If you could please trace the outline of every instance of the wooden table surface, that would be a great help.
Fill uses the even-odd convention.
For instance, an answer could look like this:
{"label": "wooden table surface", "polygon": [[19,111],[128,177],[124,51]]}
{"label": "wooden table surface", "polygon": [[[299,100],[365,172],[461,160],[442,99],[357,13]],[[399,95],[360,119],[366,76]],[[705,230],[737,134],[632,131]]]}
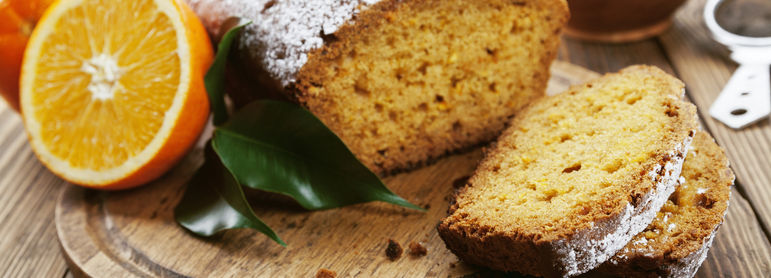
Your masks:
{"label": "wooden table surface", "polygon": [[[565,38],[559,52],[559,59],[576,64],[601,73],[616,71],[631,64],[651,64],[677,76],[687,84],[687,96],[699,107],[703,128],[713,134],[719,144],[726,149],[737,179],[731,202],[733,209],[726,221],[737,224],[721,228],[720,234],[729,240],[716,241],[723,249],[744,248],[737,245],[732,247],[731,240],[755,243],[751,250],[736,250],[736,254],[750,254],[752,257],[736,256],[735,261],[754,260],[753,267],[733,267],[733,261],[707,264],[711,269],[702,268],[698,275],[705,277],[771,277],[771,179],[771,127],[768,118],[740,131],[733,130],[711,118],[707,111],[736,66],[727,56],[724,48],[711,40],[701,18],[702,8],[706,0],[692,0],[676,14],[674,25],[664,34],[656,38],[634,43],[614,44],[589,43]],[[0,277],[66,277],[70,275],[58,244],[54,221],[54,211],[56,198],[62,188],[70,185],[53,175],[39,163],[27,143],[20,117],[0,101],[0,220]]]}

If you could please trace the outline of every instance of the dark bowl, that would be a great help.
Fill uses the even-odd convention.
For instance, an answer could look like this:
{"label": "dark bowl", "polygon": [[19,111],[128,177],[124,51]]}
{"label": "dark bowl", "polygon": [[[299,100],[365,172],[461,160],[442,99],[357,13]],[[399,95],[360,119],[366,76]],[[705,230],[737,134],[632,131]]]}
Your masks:
{"label": "dark bowl", "polygon": [[584,40],[608,42],[624,42],[640,40],[655,36],[663,32],[671,25],[674,12],[687,0],[568,0],[571,13],[571,18],[565,31],[568,36]]}

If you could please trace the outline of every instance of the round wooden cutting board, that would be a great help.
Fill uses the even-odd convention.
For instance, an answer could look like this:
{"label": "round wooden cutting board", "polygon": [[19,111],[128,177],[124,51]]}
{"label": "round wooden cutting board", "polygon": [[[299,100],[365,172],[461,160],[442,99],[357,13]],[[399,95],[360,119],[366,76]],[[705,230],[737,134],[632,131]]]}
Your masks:
{"label": "round wooden cutting board", "polygon": [[[186,188],[186,184],[203,161],[201,147],[191,152],[178,166],[161,178],[141,188],[117,192],[100,192],[69,185],[62,190],[56,209],[56,227],[63,252],[74,274],[79,276],[118,277],[128,276],[259,277],[313,277],[322,267],[334,271],[341,277],[456,277],[475,272],[475,268],[462,263],[446,249],[434,226],[445,216],[454,181],[462,182],[471,174],[482,155],[480,149],[447,157],[430,166],[383,179],[390,189],[414,203],[429,209],[422,213],[382,203],[369,203],[322,211],[310,212],[291,207],[262,202],[253,204],[257,215],[289,244],[284,248],[258,232],[247,230],[228,231],[211,238],[196,237],[182,229],[173,219],[173,210]],[[568,86],[598,76],[591,71],[563,62],[554,62],[548,91],[553,94],[565,90]],[[384,253],[389,238],[399,242],[406,251],[400,259],[391,262]],[[407,253],[409,242],[421,242],[429,250],[426,256],[412,257]]]}

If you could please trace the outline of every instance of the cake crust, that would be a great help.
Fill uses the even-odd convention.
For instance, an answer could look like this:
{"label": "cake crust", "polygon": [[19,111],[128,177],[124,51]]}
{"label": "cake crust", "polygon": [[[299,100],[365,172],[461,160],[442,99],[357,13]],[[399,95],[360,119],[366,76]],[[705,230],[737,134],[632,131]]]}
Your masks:
{"label": "cake crust", "polygon": [[[449,210],[449,215],[440,222],[438,229],[448,248],[465,261],[504,271],[517,271],[525,274],[550,277],[573,276],[583,273],[597,266],[618,251],[636,234],[643,230],[653,219],[659,209],[674,190],[686,152],[697,127],[695,107],[680,100],[683,93],[683,84],[655,67],[635,66],[582,85],[572,87],[564,96],[546,97],[525,108],[513,121],[511,127],[499,138],[466,186],[458,192]],[[484,192],[488,182],[504,167],[499,158],[522,146],[512,146],[512,138],[520,136],[523,123],[530,120],[527,115],[549,114],[552,102],[558,108],[560,98],[569,98],[579,91],[604,86],[614,89],[613,80],[631,76],[644,82],[654,82],[668,105],[676,109],[666,111],[678,119],[672,123],[671,130],[661,143],[642,171],[625,180],[628,184],[624,186],[625,197],[606,200],[577,212],[574,220],[557,220],[560,224],[535,224],[522,226],[504,227],[491,226],[490,213],[472,212],[462,207],[482,201],[469,199],[473,192],[487,196]],[[563,173],[582,169],[580,165],[564,169]],[[546,225],[550,227],[536,227],[531,225]],[[624,100],[632,103],[637,100]],[[490,211],[494,216],[498,212]]]}

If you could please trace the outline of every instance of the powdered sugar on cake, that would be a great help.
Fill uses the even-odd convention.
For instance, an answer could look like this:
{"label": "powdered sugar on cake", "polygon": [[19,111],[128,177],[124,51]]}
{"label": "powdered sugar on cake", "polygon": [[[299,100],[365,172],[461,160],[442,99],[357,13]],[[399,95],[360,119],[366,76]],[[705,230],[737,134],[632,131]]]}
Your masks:
{"label": "powdered sugar on cake", "polygon": [[[672,151],[668,155],[672,158],[663,165],[657,165],[649,174],[655,185],[654,189],[643,197],[641,203],[636,207],[628,203],[622,213],[618,216],[601,223],[597,223],[594,227],[580,232],[571,238],[557,241],[553,243],[553,249],[558,258],[554,267],[560,269],[565,276],[574,276],[585,272],[594,268],[611,257],[620,250],[637,234],[643,231],[655,217],[658,210],[666,201],[670,195],[674,192],[692,137],[689,136]],[[663,167],[663,175],[660,174]]]}
{"label": "powdered sugar on cake", "polygon": [[292,0],[279,1],[271,0],[186,0],[198,15],[211,35],[219,36],[221,24],[230,17],[240,17],[253,21],[245,28],[243,37],[240,41],[239,48],[249,54],[254,61],[260,61],[270,76],[280,82],[283,87],[295,81],[296,75],[308,60],[308,52],[323,46],[322,34],[326,35],[331,34],[363,9],[381,0],[316,0],[312,1]]}

